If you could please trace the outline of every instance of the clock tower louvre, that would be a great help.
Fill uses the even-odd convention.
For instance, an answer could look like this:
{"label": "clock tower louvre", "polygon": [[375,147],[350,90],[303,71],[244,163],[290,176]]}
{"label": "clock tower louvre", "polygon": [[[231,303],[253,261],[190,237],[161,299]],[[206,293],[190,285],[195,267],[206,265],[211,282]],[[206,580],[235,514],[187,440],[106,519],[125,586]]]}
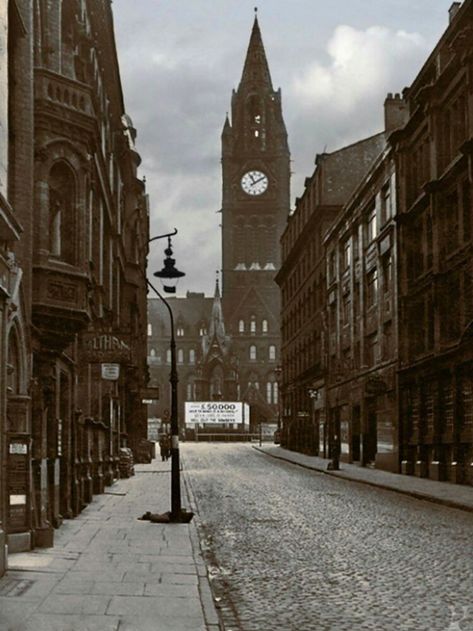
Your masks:
{"label": "clock tower louvre", "polygon": [[275,421],[277,414],[277,383],[275,369],[280,360],[280,300],[279,289],[274,280],[280,265],[280,237],[286,225],[290,205],[290,156],[285,125],[282,114],[281,89],[274,90],[257,17],[255,17],[241,78],[237,90],[232,90],[231,115],[227,114],[222,132],[222,270],[223,289],[222,304],[228,332],[231,336],[233,352],[238,359],[239,399],[249,402],[258,420]]}

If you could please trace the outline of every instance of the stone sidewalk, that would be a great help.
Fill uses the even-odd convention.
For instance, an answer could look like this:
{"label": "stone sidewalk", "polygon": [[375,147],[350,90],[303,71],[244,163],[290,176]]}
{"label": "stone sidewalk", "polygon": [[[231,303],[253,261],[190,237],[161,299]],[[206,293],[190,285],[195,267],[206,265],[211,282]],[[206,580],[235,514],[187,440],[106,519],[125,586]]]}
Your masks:
{"label": "stone sidewalk", "polygon": [[[9,571],[0,580],[0,631],[124,631],[217,631],[220,627],[211,592],[206,567],[202,559],[195,524],[154,524],[136,519],[147,511],[162,513],[170,509],[170,462],[161,463],[155,460],[149,465],[137,465],[135,477],[118,481],[99,496],[75,519],[66,521],[55,533],[55,548],[9,555]],[[192,505],[181,476],[183,507]]]}
{"label": "stone sidewalk", "polygon": [[338,478],[370,485],[392,491],[409,495],[418,499],[434,502],[467,511],[473,512],[473,486],[459,485],[446,482],[440,482],[418,477],[398,474],[341,462],[339,471],[326,470],[329,460],[314,456],[310,456],[288,450],[276,445],[263,445],[261,446],[252,445],[254,448],[270,456],[296,464],[303,467],[323,472]]}

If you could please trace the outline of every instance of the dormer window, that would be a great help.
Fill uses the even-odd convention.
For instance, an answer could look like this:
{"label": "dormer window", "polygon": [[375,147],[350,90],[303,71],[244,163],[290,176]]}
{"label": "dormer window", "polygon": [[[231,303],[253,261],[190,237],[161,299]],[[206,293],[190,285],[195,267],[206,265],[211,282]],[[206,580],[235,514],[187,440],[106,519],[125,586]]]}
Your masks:
{"label": "dormer window", "polygon": [[176,335],[179,337],[183,337],[184,335],[184,328],[182,326],[178,326],[176,331]]}
{"label": "dormer window", "polygon": [[250,323],[250,332],[253,334],[257,333],[256,332],[256,318],[255,316],[251,316]]}

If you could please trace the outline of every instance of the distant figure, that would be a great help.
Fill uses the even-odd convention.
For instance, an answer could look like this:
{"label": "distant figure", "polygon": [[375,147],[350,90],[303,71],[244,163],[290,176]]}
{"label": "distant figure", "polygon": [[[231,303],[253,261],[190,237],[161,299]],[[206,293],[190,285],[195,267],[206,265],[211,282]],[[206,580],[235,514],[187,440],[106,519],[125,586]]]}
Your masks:
{"label": "distant figure", "polygon": [[170,449],[170,447],[169,438],[167,434],[162,434],[159,441],[161,458],[162,458],[162,461],[167,461],[169,457]]}

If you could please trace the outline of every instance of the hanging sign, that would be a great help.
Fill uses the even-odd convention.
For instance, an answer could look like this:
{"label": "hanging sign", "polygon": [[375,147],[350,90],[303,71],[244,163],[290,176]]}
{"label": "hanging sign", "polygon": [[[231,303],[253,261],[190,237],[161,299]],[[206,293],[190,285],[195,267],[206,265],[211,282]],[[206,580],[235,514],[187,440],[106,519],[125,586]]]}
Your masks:
{"label": "hanging sign", "polygon": [[102,379],[112,381],[118,380],[120,373],[120,364],[105,363],[101,363],[101,375]]}

